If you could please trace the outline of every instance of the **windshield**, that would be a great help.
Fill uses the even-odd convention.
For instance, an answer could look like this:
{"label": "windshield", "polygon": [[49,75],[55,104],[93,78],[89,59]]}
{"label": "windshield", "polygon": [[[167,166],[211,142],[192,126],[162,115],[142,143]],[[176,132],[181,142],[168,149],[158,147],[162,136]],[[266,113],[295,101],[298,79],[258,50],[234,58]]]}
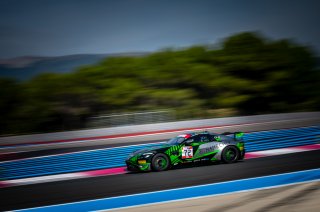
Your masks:
{"label": "windshield", "polygon": [[185,138],[183,137],[175,137],[171,139],[167,142],[167,143],[171,145],[174,145],[179,144],[185,140]]}

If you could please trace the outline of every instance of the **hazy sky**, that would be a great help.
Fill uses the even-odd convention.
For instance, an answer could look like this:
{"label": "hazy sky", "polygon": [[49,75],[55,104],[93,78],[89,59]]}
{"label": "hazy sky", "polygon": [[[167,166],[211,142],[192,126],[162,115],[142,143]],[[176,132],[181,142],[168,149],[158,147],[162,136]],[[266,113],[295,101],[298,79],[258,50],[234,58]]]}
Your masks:
{"label": "hazy sky", "polygon": [[112,53],[134,51],[152,51],[170,47],[177,47],[208,43],[215,43],[227,36],[242,31],[259,31],[270,38],[292,38],[300,43],[314,46],[318,53],[320,49],[320,0],[314,0],[183,0],[0,0],[0,58],[4,58],[28,55],[53,56],[60,55],[86,53]]}

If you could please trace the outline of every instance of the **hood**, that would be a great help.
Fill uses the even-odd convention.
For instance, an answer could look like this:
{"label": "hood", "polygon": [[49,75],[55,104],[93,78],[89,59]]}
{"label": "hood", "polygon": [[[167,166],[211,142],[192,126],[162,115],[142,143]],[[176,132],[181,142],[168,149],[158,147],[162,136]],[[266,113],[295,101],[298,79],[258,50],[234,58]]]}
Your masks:
{"label": "hood", "polygon": [[143,154],[143,153],[152,152],[152,151],[164,148],[167,148],[173,145],[165,144],[167,143],[159,145],[158,145],[151,147],[146,148],[138,150],[132,153],[132,155]]}

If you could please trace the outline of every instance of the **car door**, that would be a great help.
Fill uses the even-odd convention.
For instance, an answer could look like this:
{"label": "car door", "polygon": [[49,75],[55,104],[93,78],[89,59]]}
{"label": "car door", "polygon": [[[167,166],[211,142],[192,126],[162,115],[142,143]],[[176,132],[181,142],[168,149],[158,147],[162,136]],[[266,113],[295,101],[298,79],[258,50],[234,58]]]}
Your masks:
{"label": "car door", "polygon": [[218,137],[210,134],[206,134],[206,137],[200,136],[199,140],[201,141],[196,143],[198,146],[196,150],[193,154],[193,158],[194,160],[201,159],[211,159],[218,151],[219,153],[219,145],[221,144],[220,140],[220,136]]}
{"label": "car door", "polygon": [[199,148],[203,145],[207,143],[212,142],[212,136],[211,136],[208,134],[200,134],[190,138],[185,141],[183,146],[182,149],[181,159],[185,161],[190,161],[195,160],[201,158],[201,156],[199,153]]}

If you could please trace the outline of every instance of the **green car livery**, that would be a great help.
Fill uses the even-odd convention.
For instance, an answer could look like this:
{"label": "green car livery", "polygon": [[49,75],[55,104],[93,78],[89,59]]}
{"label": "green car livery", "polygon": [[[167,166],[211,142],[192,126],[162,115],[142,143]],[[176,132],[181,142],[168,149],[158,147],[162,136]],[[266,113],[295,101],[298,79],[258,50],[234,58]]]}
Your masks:
{"label": "green car livery", "polygon": [[136,151],[129,155],[126,161],[127,169],[130,171],[163,171],[179,164],[185,163],[205,161],[221,161],[227,163],[233,163],[244,158],[245,152],[245,147],[242,138],[244,133],[240,132],[217,134],[204,131],[206,132],[190,133],[180,135],[171,139],[164,144]]}

